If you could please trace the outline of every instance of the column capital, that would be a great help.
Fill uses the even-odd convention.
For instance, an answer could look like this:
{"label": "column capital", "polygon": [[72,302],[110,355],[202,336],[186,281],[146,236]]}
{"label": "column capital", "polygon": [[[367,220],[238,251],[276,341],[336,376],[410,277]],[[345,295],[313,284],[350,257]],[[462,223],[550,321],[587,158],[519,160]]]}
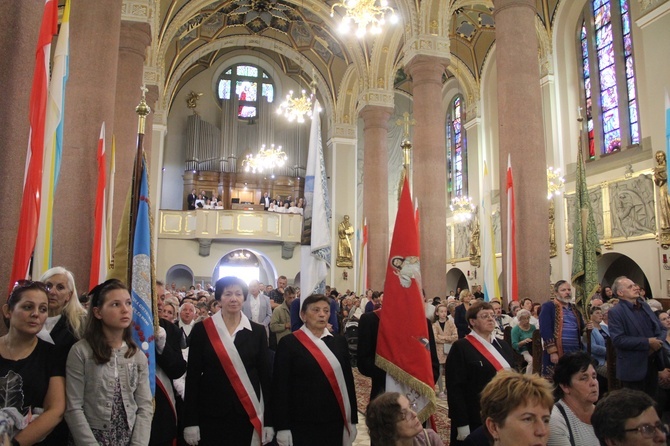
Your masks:
{"label": "column capital", "polygon": [[415,58],[428,57],[432,59],[435,64],[435,59],[443,61],[445,68],[448,64],[450,59],[450,42],[449,38],[440,36],[421,34],[423,35],[414,36],[409,40],[405,46],[405,54],[402,65],[407,66],[413,62]]}
{"label": "column capital", "polygon": [[382,108],[387,108],[393,111],[394,107],[394,93],[391,91],[380,89],[369,89],[362,92],[358,99],[358,105],[357,109],[359,113],[365,108],[369,106],[374,106]]}
{"label": "column capital", "polygon": [[440,86],[442,85],[442,78],[445,71],[451,60],[447,58],[423,54],[417,54],[404,65],[405,72],[411,77],[414,85],[427,82],[439,82]]}
{"label": "column capital", "polygon": [[143,22],[146,23],[150,22],[152,16],[155,12],[155,7],[152,6],[154,2],[150,0],[124,0],[122,6],[122,13],[121,17],[123,21]]}
{"label": "column capital", "polygon": [[356,126],[349,124],[336,124],[333,126],[331,140],[348,139],[356,139]]}

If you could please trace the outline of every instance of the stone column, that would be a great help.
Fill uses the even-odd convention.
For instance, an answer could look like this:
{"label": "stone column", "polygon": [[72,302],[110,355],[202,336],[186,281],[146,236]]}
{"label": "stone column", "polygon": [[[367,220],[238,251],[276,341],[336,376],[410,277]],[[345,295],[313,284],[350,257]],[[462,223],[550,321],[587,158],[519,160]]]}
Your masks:
{"label": "stone column", "polygon": [[[548,211],[545,143],[543,125],[538,54],[538,41],[535,26],[536,12],[535,0],[494,0],[496,29],[496,60],[498,81],[499,159],[502,235],[502,240],[507,240],[507,217],[506,175],[508,154],[510,153],[515,185],[517,273],[519,288],[524,290],[524,294],[541,301],[549,299],[549,252]],[[516,300],[523,296],[504,296]],[[505,248],[503,244],[503,260],[505,257]]]}
{"label": "stone column", "polygon": [[427,296],[446,296],[447,243],[446,236],[446,145],[445,123],[446,113],[442,106],[442,77],[448,61],[434,56],[417,55],[406,64],[405,69],[412,79],[413,106],[416,123],[414,129],[413,148],[414,152],[412,169],[414,173],[413,177],[414,197],[418,199],[420,220],[421,264],[422,285]]}
{"label": "stone column", "polygon": [[0,289],[6,292],[8,288],[18,228],[29,133],[29,101],[35,62],[35,54],[38,35],[44,8],[44,2],[16,2],[9,6],[3,7],[0,16],[0,57],[3,61],[0,65],[0,90],[3,96],[0,111],[0,119],[3,124],[0,127],[0,166],[2,166],[2,180],[0,184],[0,207],[3,215],[0,221],[0,256],[3,260],[0,270]]}
{"label": "stone column", "polygon": [[367,105],[361,110],[360,115],[364,122],[364,159],[363,212],[368,224],[368,272],[370,287],[375,290],[383,290],[389,251],[388,185],[387,173],[388,157],[387,137],[388,129],[388,121],[392,113],[392,108],[375,105]]}
{"label": "stone column", "polygon": [[97,146],[101,124],[105,122],[108,145],[114,130],[114,114],[119,36],[122,0],[109,0],[101,2],[91,2],[87,0],[72,0],[71,13],[71,32],[69,68],[70,72],[65,99],[64,148],[59,183],[54,206],[54,245],[53,264],[64,266],[73,272],[79,290],[84,291],[89,289],[89,275],[94,227],[95,194],[97,179]]}
{"label": "stone column", "polygon": [[[115,243],[127,196],[132,180],[133,168],[137,147],[138,116],[135,112],[135,107],[139,104],[142,94],[141,88],[143,84],[144,64],[147,46],[151,43],[151,30],[149,24],[137,22],[122,21],[118,49],[118,68],[116,80],[116,100],[114,112],[114,116],[116,143],[116,168],[112,232],[114,243]],[[145,128],[144,142],[143,146],[149,156],[151,149],[150,142],[152,130],[153,113],[148,116]],[[149,103],[153,97],[151,89],[147,94],[147,101],[154,111],[155,99],[153,104]]]}

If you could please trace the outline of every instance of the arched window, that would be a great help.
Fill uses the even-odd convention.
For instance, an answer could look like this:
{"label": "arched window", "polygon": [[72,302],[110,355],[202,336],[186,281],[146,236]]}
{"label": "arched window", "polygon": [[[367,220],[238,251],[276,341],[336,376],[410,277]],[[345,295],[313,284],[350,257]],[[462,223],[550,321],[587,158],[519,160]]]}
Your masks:
{"label": "arched window", "polygon": [[266,96],[269,103],[273,103],[274,93],[274,88],[272,80],[266,72],[259,67],[248,64],[238,64],[226,69],[220,77],[217,87],[218,96],[219,100],[230,99],[232,87],[234,86],[234,94],[238,96],[239,101],[238,118],[245,119],[251,119],[256,117],[259,97]]}
{"label": "arched window", "polygon": [[462,125],[465,116],[463,106],[463,96],[457,95],[450,104],[447,116],[447,126],[446,130],[447,152],[448,186],[448,194],[450,198],[467,195],[467,139]]}
{"label": "arched window", "polygon": [[628,0],[589,0],[584,8],[578,33],[581,74],[582,106],[586,111],[586,120],[588,132],[588,151],[589,159],[596,159],[603,155],[617,152],[629,146],[640,144],[640,134],[632,46],[631,23]]}

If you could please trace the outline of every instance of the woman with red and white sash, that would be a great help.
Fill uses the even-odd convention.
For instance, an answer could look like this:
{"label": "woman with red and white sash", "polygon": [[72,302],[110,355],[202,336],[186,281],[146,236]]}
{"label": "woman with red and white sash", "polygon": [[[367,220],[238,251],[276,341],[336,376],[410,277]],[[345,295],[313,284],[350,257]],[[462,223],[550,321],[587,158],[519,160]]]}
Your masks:
{"label": "woman with red and white sash", "polygon": [[451,445],[459,445],[473,431],[482,424],[480,413],[480,393],[500,370],[509,369],[515,367],[513,350],[505,341],[499,340],[493,334],[496,324],[493,307],[488,302],[476,302],[466,311],[466,319],[471,329],[470,333],[464,338],[454,342],[446,361],[446,383],[449,408],[449,415],[451,419]]}
{"label": "woman with red and white sash", "polygon": [[274,432],[267,414],[270,401],[271,378],[268,351],[268,343],[264,326],[250,321],[241,311],[248,292],[247,285],[238,277],[223,277],[216,282],[215,299],[221,303],[221,311],[195,325],[192,330],[185,389],[184,413],[184,439],[191,446],[225,445],[240,446],[257,446],[272,441]]}
{"label": "woman with red and white sash", "polygon": [[346,340],[340,335],[330,333],[327,327],[330,314],[330,304],[325,295],[312,294],[303,301],[300,314],[304,324],[300,329],[282,338],[277,348],[273,370],[273,419],[277,435],[277,441],[280,446],[350,446],[356,437],[357,411],[354,383]]}

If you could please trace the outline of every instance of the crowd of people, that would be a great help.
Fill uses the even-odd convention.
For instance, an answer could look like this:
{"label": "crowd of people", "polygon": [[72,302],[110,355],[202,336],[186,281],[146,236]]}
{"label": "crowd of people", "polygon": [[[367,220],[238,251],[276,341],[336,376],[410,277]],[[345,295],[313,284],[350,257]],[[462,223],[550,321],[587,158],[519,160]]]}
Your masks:
{"label": "crowd of people", "polygon": [[[59,266],[46,272],[38,281],[19,281],[2,309],[9,331],[0,340],[0,374],[3,378],[5,408],[0,411],[0,428],[11,445],[174,445],[351,445],[358,434],[358,411],[363,410],[372,445],[444,445],[439,435],[418,421],[414,396],[386,391],[386,374],[374,362],[379,319],[383,317],[383,292],[368,290],[364,295],[327,288],[325,294],[313,294],[300,300],[300,287],[289,286],[286,276],[279,276],[276,286],[224,276],[214,284],[184,286],[156,284],[160,326],[155,334],[156,372],[151,378],[148,360],[132,339],[133,310],[129,288],[117,279],[108,280],[78,297],[73,274]],[[659,302],[642,298],[640,287],[623,275],[592,297],[587,317],[576,309],[568,282],[557,281],[552,299],[540,305],[527,298],[504,305],[498,300],[485,301],[478,286],[424,301],[437,399],[447,400],[451,422],[450,445],[627,445],[666,444],[670,396],[670,315],[657,307]],[[354,369],[372,378],[369,406],[358,407],[354,382]],[[608,346],[616,352],[616,376],[622,389],[607,393]],[[542,367],[533,366],[534,331],[541,332],[543,356]]]}

